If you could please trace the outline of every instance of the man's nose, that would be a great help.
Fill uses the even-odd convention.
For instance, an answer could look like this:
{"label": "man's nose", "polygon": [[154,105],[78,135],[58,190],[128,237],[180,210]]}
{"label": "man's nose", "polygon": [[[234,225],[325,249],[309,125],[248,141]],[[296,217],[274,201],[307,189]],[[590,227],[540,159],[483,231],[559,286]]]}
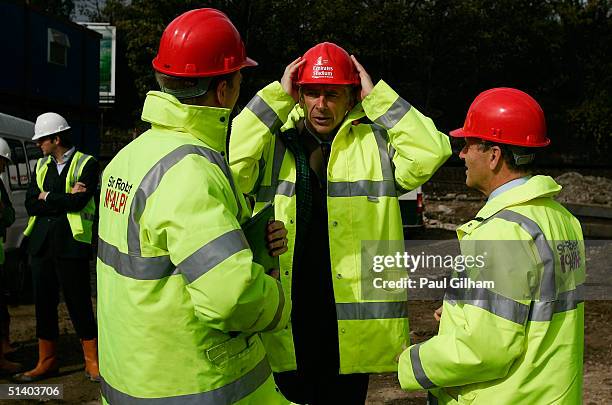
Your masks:
{"label": "man's nose", "polygon": [[325,95],[321,95],[317,98],[316,103],[317,108],[325,108],[326,106],[326,100]]}

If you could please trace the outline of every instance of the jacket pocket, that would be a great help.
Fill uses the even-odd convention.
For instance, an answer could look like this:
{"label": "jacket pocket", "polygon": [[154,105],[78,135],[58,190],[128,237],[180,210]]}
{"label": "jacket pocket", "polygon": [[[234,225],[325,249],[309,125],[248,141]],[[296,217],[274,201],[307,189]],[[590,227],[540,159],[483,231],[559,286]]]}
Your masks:
{"label": "jacket pocket", "polygon": [[252,335],[241,335],[216,345],[206,350],[206,356],[213,366],[224,375],[242,375],[262,360],[265,354],[260,338],[257,333]]}

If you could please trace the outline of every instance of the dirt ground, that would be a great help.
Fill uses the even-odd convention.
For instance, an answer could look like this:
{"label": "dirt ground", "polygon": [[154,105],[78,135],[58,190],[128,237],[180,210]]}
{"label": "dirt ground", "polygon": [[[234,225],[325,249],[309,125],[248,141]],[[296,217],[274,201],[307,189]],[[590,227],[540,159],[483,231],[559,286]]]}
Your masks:
{"label": "dirt ground", "polygon": [[[588,301],[585,306],[584,402],[588,405],[612,403],[612,301]],[[43,402],[50,404],[99,404],[99,385],[88,381],[84,374],[80,346],[71,324],[65,306],[60,304],[60,375],[44,382],[50,384],[63,384],[64,392],[64,400],[48,400]],[[483,203],[475,199],[471,201],[427,201],[427,207],[429,228],[416,233],[415,238],[429,240],[454,238],[454,232],[448,230],[454,226],[445,221],[447,215],[469,219]],[[11,339],[20,346],[11,358],[28,366],[33,366],[36,359],[35,322],[33,305],[22,305],[9,308],[12,316]],[[403,405],[426,404],[425,392],[407,393],[400,389],[395,374],[371,375],[367,404]],[[412,342],[417,343],[427,339],[437,333],[437,323],[433,317],[433,311],[440,305],[440,301],[410,301],[410,321]],[[0,401],[0,403],[17,404],[39,403],[39,401]],[[5,376],[0,376],[0,384],[7,384],[11,381]]]}

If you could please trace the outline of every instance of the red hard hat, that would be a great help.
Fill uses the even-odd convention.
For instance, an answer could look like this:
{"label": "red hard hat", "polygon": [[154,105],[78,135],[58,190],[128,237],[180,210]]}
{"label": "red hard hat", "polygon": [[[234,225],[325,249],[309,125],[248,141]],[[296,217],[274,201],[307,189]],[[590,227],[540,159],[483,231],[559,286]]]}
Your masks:
{"label": "red hard hat", "polygon": [[529,147],[546,147],[550,142],[546,135],[546,124],[543,111],[537,101],[527,94],[519,90],[511,88],[495,88],[483,92],[476,97],[469,108],[463,128],[451,131],[450,135],[454,137],[473,137],[498,143]]}
{"label": "red hard hat", "polygon": [[297,85],[310,84],[360,85],[359,75],[348,53],[336,44],[325,42],[316,45],[310,49],[304,54],[303,59],[307,61],[300,68],[298,72],[298,78]]}
{"label": "red hard hat", "polygon": [[152,60],[153,68],[158,72],[172,76],[183,77],[205,77],[222,75],[236,71],[247,66],[256,66],[257,62],[247,57],[244,45],[236,28],[225,14],[215,9],[209,8],[203,8],[186,12],[176,18],[167,26],[162,35],[157,56]]}

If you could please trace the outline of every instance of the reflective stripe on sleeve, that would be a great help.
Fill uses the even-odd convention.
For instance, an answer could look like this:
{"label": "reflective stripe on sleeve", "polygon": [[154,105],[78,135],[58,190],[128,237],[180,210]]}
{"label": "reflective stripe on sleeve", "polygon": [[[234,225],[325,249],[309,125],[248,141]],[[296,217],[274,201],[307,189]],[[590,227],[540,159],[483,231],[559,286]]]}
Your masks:
{"label": "reflective stripe on sleeve", "polygon": [[[285,154],[286,148],[280,137],[275,137],[271,177],[271,185],[268,186],[264,185],[260,186],[256,198],[258,202],[272,202],[276,194],[291,196],[295,195],[295,184],[287,181],[279,181],[280,172]],[[293,185],[293,189],[291,189],[291,185]]]}
{"label": "reflective stripe on sleeve", "polygon": [[482,288],[460,289],[448,288],[444,299],[452,303],[459,302],[478,307],[507,320],[511,321],[518,324],[524,325],[527,320],[529,313],[530,306],[500,295],[488,289]]}
{"label": "reflective stripe on sleeve", "polygon": [[403,301],[404,302],[369,302],[347,303],[336,303],[337,320],[359,320],[382,319],[405,318],[407,317],[407,302]]}
{"label": "reflective stripe on sleeve", "polygon": [[267,358],[264,357],[254,368],[236,380],[224,386],[205,392],[183,395],[159,398],[150,398],[136,397],[120,391],[113,387],[102,378],[100,383],[102,394],[109,404],[136,405],[228,405],[240,401],[257,390],[271,375],[271,370]]}
{"label": "reflective stripe on sleeve", "polygon": [[141,280],[159,280],[172,275],[175,270],[175,266],[172,263],[169,256],[145,257],[130,255],[122,252],[116,247],[99,238],[98,241],[98,250],[97,257],[105,264],[113,268],[120,275],[134,279]]}
{"label": "reflective stripe on sleeve", "polygon": [[178,266],[178,271],[185,276],[189,283],[194,281],[213,268],[228,258],[241,251],[250,248],[241,229],[235,229],[223,234],[207,243],[184,260]]}
{"label": "reflective stripe on sleeve", "polygon": [[429,378],[424,371],[421,361],[419,351],[421,344],[420,342],[419,344],[415,345],[410,348],[410,358],[414,376],[418,383],[425,389],[430,389],[436,387],[436,386]]}
{"label": "reflective stripe on sleeve", "polygon": [[276,312],[272,320],[268,326],[261,331],[263,332],[275,329],[279,323],[281,319],[285,304],[285,297],[282,288],[281,283],[277,280],[277,285],[279,296],[279,301]]}
{"label": "reflective stripe on sleeve", "polygon": [[411,107],[410,103],[399,96],[391,106],[385,113],[375,120],[376,123],[388,129],[393,128],[401,119],[401,118],[407,114]]}
{"label": "reflective stripe on sleeve", "polygon": [[273,133],[281,127],[282,123],[280,119],[276,113],[259,95],[255,95],[249,102],[246,106],[249,110],[253,112],[262,123]]}

